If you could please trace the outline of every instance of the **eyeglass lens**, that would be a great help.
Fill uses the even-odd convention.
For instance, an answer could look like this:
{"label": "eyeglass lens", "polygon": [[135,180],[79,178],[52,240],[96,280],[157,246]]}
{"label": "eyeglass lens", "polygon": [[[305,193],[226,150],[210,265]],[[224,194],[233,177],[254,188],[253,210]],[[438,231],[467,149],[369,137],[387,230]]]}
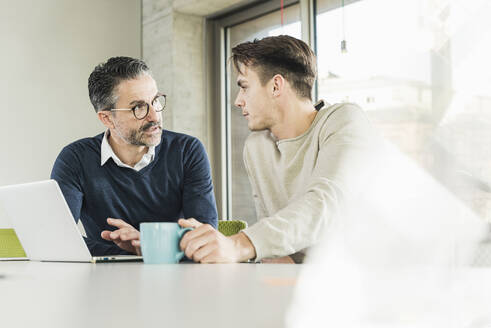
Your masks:
{"label": "eyeglass lens", "polygon": [[[142,103],[134,108],[134,114],[137,119],[141,119],[145,118],[148,114],[149,110],[149,105],[146,103]],[[156,112],[160,112],[165,108],[166,100],[165,96],[161,95],[156,98],[155,99],[152,103],[152,106]]]}

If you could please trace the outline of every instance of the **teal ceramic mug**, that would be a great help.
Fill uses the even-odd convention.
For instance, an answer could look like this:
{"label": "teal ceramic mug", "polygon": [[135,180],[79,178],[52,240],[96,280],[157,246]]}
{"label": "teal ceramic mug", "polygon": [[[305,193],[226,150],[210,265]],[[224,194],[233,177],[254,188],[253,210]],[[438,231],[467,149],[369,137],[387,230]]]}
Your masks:
{"label": "teal ceramic mug", "polygon": [[190,228],[182,228],[177,223],[169,222],[145,222],[140,224],[140,233],[141,249],[144,263],[149,264],[157,264],[178,263],[184,256],[184,252],[180,250],[179,244],[182,237],[185,233],[194,229]]}

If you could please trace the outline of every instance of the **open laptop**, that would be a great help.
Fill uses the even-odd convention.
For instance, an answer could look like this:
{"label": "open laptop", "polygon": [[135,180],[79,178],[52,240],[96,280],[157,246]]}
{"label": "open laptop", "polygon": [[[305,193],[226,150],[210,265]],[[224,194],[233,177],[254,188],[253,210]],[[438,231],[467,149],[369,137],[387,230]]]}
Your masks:
{"label": "open laptop", "polygon": [[37,182],[0,187],[0,204],[12,225],[29,259],[36,261],[77,262],[95,262],[134,261],[142,261],[142,256],[122,255],[92,257],[79,231],[69,208],[55,179]]}

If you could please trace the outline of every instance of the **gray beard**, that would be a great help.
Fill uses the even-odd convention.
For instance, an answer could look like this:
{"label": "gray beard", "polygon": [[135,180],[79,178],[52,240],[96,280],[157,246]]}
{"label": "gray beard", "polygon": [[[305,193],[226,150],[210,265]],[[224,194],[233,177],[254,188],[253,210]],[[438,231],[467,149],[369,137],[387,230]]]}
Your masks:
{"label": "gray beard", "polygon": [[[131,130],[128,137],[122,139],[125,139],[129,144],[137,146],[143,146],[147,147],[154,146],[156,145],[146,143],[143,139],[144,133],[147,130],[154,127],[155,126],[159,126],[160,130],[161,128],[161,124],[156,122],[149,122],[141,127],[140,129],[136,130]],[[119,136],[123,137],[121,134]]]}

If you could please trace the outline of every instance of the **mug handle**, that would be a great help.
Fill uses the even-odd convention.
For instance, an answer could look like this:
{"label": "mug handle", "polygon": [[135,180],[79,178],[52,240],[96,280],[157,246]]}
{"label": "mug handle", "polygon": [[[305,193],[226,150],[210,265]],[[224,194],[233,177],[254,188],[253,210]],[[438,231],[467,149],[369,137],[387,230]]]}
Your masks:
{"label": "mug handle", "polygon": [[[184,234],[189,231],[194,230],[194,228],[193,228],[187,227],[189,228],[181,228],[178,232],[179,241],[180,241]],[[176,254],[176,261],[179,262],[184,256],[184,252],[182,251],[181,251]]]}

